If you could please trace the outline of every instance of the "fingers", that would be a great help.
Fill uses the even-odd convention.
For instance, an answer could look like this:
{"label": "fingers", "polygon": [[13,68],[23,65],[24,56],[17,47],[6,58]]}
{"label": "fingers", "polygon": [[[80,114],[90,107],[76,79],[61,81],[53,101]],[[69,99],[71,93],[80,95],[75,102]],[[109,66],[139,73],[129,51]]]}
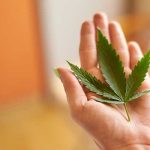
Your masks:
{"label": "fingers", "polygon": [[87,70],[91,69],[92,68],[97,66],[97,53],[95,39],[95,28],[93,22],[89,22],[87,21],[83,23],[81,28],[81,32],[80,47],[80,55],[81,67]]}
{"label": "fingers", "polygon": [[113,22],[109,23],[109,30],[110,38],[112,45],[116,50],[116,51],[120,57],[121,60],[125,68],[129,68],[129,55],[127,43],[123,32],[120,25],[116,22]]}
{"label": "fingers", "polygon": [[[133,70],[135,66],[138,62],[143,56],[142,52],[139,46],[136,42],[131,42],[128,44],[130,55],[130,68]],[[135,109],[139,110],[140,108],[142,111],[142,107],[145,107],[143,108],[148,107],[149,109],[150,105],[149,96],[147,93],[146,95],[141,97],[140,100],[134,102],[133,100],[132,104],[134,108]],[[142,84],[138,90],[141,91],[148,89],[150,89],[150,79],[147,74],[147,77],[146,77],[144,82]]]}
{"label": "fingers", "polygon": [[[143,56],[143,54],[141,50],[139,45],[137,45],[139,44],[135,42],[131,42],[128,44],[130,55],[130,68],[133,70],[135,66],[138,62]],[[150,83],[149,85],[150,81],[148,73],[147,75],[144,82],[143,83],[140,88],[142,90],[144,90],[150,88]]]}
{"label": "fingers", "polygon": [[133,69],[137,63],[143,56],[143,55],[139,46],[136,42],[131,42],[128,44],[130,55],[130,67],[133,71]]}
{"label": "fingers", "polygon": [[[97,67],[97,56],[96,43],[95,41],[97,37],[97,28],[98,26],[109,41],[110,39],[113,46],[116,50],[119,55],[125,69],[126,75],[127,78],[131,71],[130,68],[129,55],[127,43],[124,35],[122,30],[120,26],[117,22],[113,22],[109,23],[108,19],[106,14],[102,13],[96,13],[93,18],[93,22],[89,22],[87,21],[82,24],[81,32],[80,51],[80,55],[81,67],[88,71],[89,72]],[[103,81],[102,76],[100,72],[98,79],[99,78]],[[93,75],[97,76],[95,74],[95,73]]]}
{"label": "fingers", "polygon": [[58,72],[60,73],[60,77],[64,87],[67,97],[68,102],[70,107],[73,112],[75,108],[76,109],[77,109],[82,107],[87,100],[86,96],[81,86],[76,78],[69,70],[61,68],[58,68]]}
{"label": "fingers", "polygon": [[[95,26],[95,30],[97,31],[97,28],[97,27],[101,29],[101,31],[108,40],[109,40],[109,36],[108,25],[108,18],[106,14],[104,13],[98,13],[94,15],[93,21]],[[97,32],[96,31],[96,39],[98,40]]]}

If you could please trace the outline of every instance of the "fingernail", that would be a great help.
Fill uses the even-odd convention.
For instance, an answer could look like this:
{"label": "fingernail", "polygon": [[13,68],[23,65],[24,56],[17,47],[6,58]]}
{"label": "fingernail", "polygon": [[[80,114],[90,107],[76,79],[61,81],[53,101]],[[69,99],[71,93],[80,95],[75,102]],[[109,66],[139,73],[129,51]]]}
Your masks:
{"label": "fingernail", "polygon": [[58,70],[57,71],[57,67],[56,70],[54,67],[53,71],[56,76],[60,79],[60,74]]}
{"label": "fingernail", "polygon": [[93,23],[89,21],[85,21],[82,25],[81,31],[81,35],[90,34],[94,33],[94,27]]}
{"label": "fingernail", "polygon": [[95,29],[100,30],[100,27],[98,26],[95,27],[97,28]]}

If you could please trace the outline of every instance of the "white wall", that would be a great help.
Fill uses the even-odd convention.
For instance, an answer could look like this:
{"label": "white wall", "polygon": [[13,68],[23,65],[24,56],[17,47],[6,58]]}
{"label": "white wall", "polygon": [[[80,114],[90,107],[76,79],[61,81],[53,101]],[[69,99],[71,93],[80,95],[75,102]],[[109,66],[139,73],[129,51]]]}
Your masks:
{"label": "white wall", "polygon": [[48,62],[52,63],[52,66],[58,66],[66,64],[65,60],[77,61],[78,59],[78,50],[79,36],[80,26],[82,22],[86,19],[92,19],[92,15],[96,12],[101,11],[107,12],[107,14],[111,17],[115,16],[119,14],[123,11],[123,7],[122,6],[124,1],[122,0],[41,0],[40,3],[40,10],[42,22],[43,31],[44,35],[45,53]]}
{"label": "white wall", "polygon": [[126,0],[40,0],[39,3],[41,19],[44,44],[45,48],[45,55],[47,67],[48,75],[52,77],[51,71],[51,67],[62,66],[66,66],[66,64],[65,60],[68,60],[76,64],[79,60],[78,54],[80,26],[83,21],[87,19],[92,19],[92,16],[95,12],[102,11],[106,12],[110,17],[118,16],[119,15],[123,12],[123,8],[125,1]]}

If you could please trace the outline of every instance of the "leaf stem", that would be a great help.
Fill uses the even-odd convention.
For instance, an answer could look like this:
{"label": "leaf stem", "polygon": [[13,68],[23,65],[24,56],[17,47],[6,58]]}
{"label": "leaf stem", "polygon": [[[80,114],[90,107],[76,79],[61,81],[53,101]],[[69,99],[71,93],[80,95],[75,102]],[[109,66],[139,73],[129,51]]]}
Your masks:
{"label": "leaf stem", "polygon": [[127,105],[128,104],[124,103],[124,106],[127,116],[129,123],[131,121],[129,112],[128,111]]}

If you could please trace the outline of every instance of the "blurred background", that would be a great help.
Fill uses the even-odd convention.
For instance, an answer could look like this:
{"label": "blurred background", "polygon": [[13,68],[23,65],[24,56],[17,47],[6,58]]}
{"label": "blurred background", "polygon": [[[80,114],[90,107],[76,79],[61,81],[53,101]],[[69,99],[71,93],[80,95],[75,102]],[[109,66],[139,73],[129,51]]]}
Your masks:
{"label": "blurred background", "polygon": [[53,73],[52,69],[61,66],[67,67],[65,60],[69,60],[74,63],[79,64],[78,50],[80,29],[81,24],[84,20],[88,20],[92,19],[92,15],[98,11],[102,11],[107,13],[111,20],[113,19],[117,20],[121,23],[127,38],[127,40],[134,40],[140,43],[143,52],[150,48],[150,14],[150,1],[148,0],[81,0],[12,0],[0,1],[0,84],[0,149],[3,150],[72,150],[98,150],[97,146],[87,134],[79,127],[74,123],[69,115],[69,111],[67,106],[65,94],[62,86],[60,82]]}

